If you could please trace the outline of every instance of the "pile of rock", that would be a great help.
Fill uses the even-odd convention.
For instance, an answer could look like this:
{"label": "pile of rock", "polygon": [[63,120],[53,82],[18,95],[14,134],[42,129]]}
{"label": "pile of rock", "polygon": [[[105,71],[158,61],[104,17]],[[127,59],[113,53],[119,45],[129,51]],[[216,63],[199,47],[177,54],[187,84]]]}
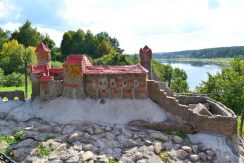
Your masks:
{"label": "pile of rock", "polygon": [[[206,161],[211,162],[217,159],[216,153],[208,145],[200,144],[193,144],[186,138],[179,137],[174,133],[164,133],[150,130],[146,130],[129,127],[121,127],[117,126],[113,127],[86,124],[78,125],[65,125],[51,124],[35,119],[25,123],[24,134],[20,137],[21,141],[17,144],[8,147],[8,150],[13,150],[13,157],[16,161],[35,162],[80,162],[84,161],[93,162],[109,162],[110,159],[123,163],[138,162],[138,163],[155,162],[153,163],[162,162],[162,159],[168,160],[168,162],[176,162],[180,161],[189,162],[197,162]],[[52,148],[49,154],[41,158],[38,154],[37,148],[38,145],[44,148]],[[166,158],[162,158],[161,153],[166,153]],[[11,124],[9,121],[0,121],[2,123]]]}

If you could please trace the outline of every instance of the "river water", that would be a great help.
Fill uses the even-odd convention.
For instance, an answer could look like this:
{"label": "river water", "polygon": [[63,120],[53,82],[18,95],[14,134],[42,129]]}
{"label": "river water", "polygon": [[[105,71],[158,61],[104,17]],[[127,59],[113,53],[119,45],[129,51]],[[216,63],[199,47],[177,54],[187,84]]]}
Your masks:
{"label": "river water", "polygon": [[187,80],[189,87],[191,91],[194,91],[196,86],[199,86],[202,81],[207,81],[208,77],[207,73],[209,73],[213,75],[221,71],[221,66],[215,64],[209,63],[198,62],[184,61],[174,61],[170,60],[172,61],[161,61],[161,63],[165,64],[169,64],[174,68],[178,68],[182,69],[186,72],[188,77]]}

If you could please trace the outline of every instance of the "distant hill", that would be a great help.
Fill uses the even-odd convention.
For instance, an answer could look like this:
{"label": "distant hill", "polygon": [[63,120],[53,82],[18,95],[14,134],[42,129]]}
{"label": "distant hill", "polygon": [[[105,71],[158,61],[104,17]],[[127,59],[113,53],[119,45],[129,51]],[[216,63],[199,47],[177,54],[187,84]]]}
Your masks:
{"label": "distant hill", "polygon": [[242,58],[244,58],[244,46],[236,46],[234,47],[224,47],[212,48],[196,50],[190,50],[171,52],[164,52],[154,53],[153,56],[154,59],[167,58],[232,58],[238,56],[239,56]]}

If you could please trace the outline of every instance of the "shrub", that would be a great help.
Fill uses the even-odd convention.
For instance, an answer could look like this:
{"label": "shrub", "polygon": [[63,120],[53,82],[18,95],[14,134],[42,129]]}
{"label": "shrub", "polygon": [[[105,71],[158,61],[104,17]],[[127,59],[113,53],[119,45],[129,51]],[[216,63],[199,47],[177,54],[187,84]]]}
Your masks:
{"label": "shrub", "polygon": [[23,86],[24,84],[24,75],[19,73],[13,72],[15,73],[10,74],[5,76],[3,82],[3,86],[6,87],[17,86],[15,87]]}

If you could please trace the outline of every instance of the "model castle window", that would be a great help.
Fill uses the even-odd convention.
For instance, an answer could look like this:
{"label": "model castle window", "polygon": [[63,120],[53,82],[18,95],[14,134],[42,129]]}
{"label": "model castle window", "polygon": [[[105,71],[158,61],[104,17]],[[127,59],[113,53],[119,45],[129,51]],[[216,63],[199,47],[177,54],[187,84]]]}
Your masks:
{"label": "model castle window", "polygon": [[41,100],[44,101],[51,100],[60,96],[64,96],[73,98],[80,99],[87,97],[96,98],[94,99],[103,98],[135,98],[142,99],[147,97],[147,85],[148,71],[146,68],[150,69],[150,63],[145,62],[151,62],[150,58],[145,59],[145,55],[148,55],[149,49],[146,45],[140,52],[144,54],[139,55],[144,58],[142,63],[147,66],[143,67],[141,64],[122,66],[93,66],[86,56],[79,54],[73,54],[69,55],[67,59],[64,63],[62,68],[57,69],[51,68],[51,57],[50,50],[41,42],[35,51],[37,58],[37,65],[31,65],[30,67],[32,87],[32,97],[40,96]]}

